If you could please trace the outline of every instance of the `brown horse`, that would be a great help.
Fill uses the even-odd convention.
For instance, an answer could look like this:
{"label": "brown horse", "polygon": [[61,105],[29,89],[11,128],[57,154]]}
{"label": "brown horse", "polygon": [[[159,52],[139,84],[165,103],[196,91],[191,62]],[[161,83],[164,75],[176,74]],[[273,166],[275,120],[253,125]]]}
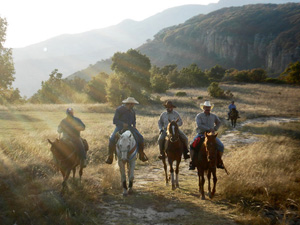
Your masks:
{"label": "brown horse", "polygon": [[236,109],[234,108],[232,109],[231,110],[229,114],[229,118],[231,119],[232,128],[233,126],[235,129],[236,125],[236,122],[238,117],[238,113]]}
{"label": "brown horse", "polygon": [[[216,134],[210,133],[205,133],[205,139],[203,144],[202,144],[198,153],[197,159],[195,164],[197,168],[198,172],[199,180],[199,191],[201,195],[203,200],[205,199],[204,190],[204,182],[205,184],[204,172],[207,172],[208,185],[208,189],[209,193],[208,194],[210,198],[214,198],[213,197],[216,191],[217,175],[216,177],[217,155],[216,142],[217,132]],[[211,192],[211,182],[210,184],[211,175],[213,175],[213,188]]]}
{"label": "brown horse", "polygon": [[[171,180],[172,184],[172,190],[179,188],[178,176],[179,172],[179,167],[181,160],[183,152],[184,146],[179,136],[179,129],[177,123],[179,119],[175,120],[169,122],[167,129],[167,136],[165,142],[165,148],[169,165],[170,167]],[[167,171],[167,166],[165,158],[162,159],[163,162],[166,180],[167,185],[169,180],[168,176]],[[176,161],[176,167],[175,172],[176,176],[174,180],[174,175],[173,162]]]}
{"label": "brown horse", "polygon": [[[48,141],[51,145],[50,149],[53,155],[55,162],[62,174],[63,178],[62,186],[63,190],[67,187],[66,183],[68,179],[71,172],[72,170],[73,172],[73,179],[75,178],[76,168],[80,163],[80,159],[77,148],[74,147],[72,143],[66,143],[65,141],[57,139],[53,142],[52,141],[48,139]],[[86,140],[82,139],[86,152],[88,149],[88,145]],[[80,166],[79,174],[80,178],[80,183],[83,172],[83,168],[84,167]]]}

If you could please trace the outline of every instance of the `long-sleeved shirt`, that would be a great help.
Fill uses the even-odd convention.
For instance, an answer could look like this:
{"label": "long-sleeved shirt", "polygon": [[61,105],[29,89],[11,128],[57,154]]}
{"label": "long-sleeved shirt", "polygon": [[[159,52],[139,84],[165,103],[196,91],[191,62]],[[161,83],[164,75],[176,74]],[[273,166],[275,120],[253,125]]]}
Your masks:
{"label": "long-sleeved shirt", "polygon": [[179,127],[182,126],[183,123],[181,118],[178,112],[173,110],[171,113],[167,112],[163,112],[160,116],[159,121],[158,119],[158,124],[159,130],[164,130],[162,129],[166,130],[169,123],[169,121],[176,120],[179,118],[179,121],[178,119],[177,124]]}
{"label": "long-sleeved shirt", "polygon": [[196,119],[197,128],[196,129],[197,133],[202,134],[204,134],[205,131],[209,131],[212,129],[214,129],[216,131],[217,131],[221,124],[221,122],[217,115],[211,113],[208,115],[204,113],[200,113],[196,116],[195,120]]}
{"label": "long-sleeved shirt", "polygon": [[123,124],[125,123],[129,125],[127,126],[131,126],[135,127],[136,125],[136,115],[134,110],[132,109],[128,109],[125,105],[121,105],[116,109],[115,114],[113,120],[113,124],[114,124],[118,127],[123,128]]}
{"label": "long-sleeved shirt", "polygon": [[236,110],[236,105],[232,104],[231,103],[228,107],[230,112],[234,107]]}
{"label": "long-sleeved shirt", "polygon": [[58,133],[63,133],[63,137],[71,140],[76,139],[80,137],[80,131],[86,130],[85,129],[85,125],[80,119],[76,117],[68,116],[67,118],[63,119],[60,123],[58,127]]}

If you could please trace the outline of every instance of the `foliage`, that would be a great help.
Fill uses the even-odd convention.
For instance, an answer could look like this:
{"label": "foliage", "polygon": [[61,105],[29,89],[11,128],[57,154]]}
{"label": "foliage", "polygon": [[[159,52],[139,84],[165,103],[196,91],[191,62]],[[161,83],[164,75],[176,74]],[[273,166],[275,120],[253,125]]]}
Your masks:
{"label": "foliage", "polygon": [[122,85],[120,80],[120,76],[116,75],[117,74],[113,74],[111,75],[110,75],[107,81],[106,92],[107,95],[106,96],[107,100],[111,105],[116,106],[120,104],[122,100],[126,98],[131,95],[131,91],[127,88],[126,88]]}
{"label": "foliage", "polygon": [[179,76],[180,80],[179,87],[202,87],[208,85],[209,82],[207,77],[203,71],[196,65],[198,64],[193,63],[188,67],[184,68],[179,72]]}
{"label": "foliage", "polygon": [[212,82],[208,88],[209,89],[207,89],[210,96],[217,98],[232,98],[233,96],[233,95],[230,91],[230,90],[225,91],[219,87],[219,83],[215,82]]}
{"label": "foliage", "polygon": [[175,96],[179,97],[183,97],[188,95],[187,94],[186,92],[177,92],[175,95]]}
{"label": "foliage", "polygon": [[258,68],[257,69],[247,70],[243,70],[239,71],[235,69],[231,69],[227,70],[223,79],[225,81],[233,81],[251,83],[256,83],[265,82],[265,81],[267,77],[267,73],[264,69]]}
{"label": "foliage", "polygon": [[206,72],[206,74],[208,78],[211,82],[217,82],[221,81],[225,74],[226,71],[227,70],[219,65],[216,65]]}
{"label": "foliage", "polygon": [[300,85],[300,62],[298,61],[294,63],[290,63],[289,65],[280,76],[280,79],[287,83],[291,84],[295,84]]}
{"label": "foliage", "polygon": [[58,72],[57,68],[50,73],[48,81],[42,82],[42,86],[40,90],[30,98],[30,102],[35,103],[54,103],[58,104],[70,102],[73,102],[72,96],[76,93],[75,92],[62,78],[62,74]]}
{"label": "foliage", "polygon": [[89,81],[86,87],[86,92],[94,101],[102,103],[106,102],[106,85],[109,75],[103,72],[93,77],[91,81]]}
{"label": "foliage", "polygon": [[14,76],[15,72],[13,60],[12,55],[12,49],[6,48],[3,47],[5,40],[6,35],[7,23],[6,19],[2,19],[0,16],[0,104],[6,103],[6,102],[10,103],[14,103],[18,102],[23,101],[20,95],[20,93],[18,89],[13,90],[15,89],[12,88],[12,84],[15,79]]}
{"label": "foliage", "polygon": [[[118,78],[116,84],[110,84],[115,88],[116,85],[119,86],[118,92],[122,93],[122,95],[127,94],[126,97],[131,96],[135,97],[139,101],[144,101],[146,97],[145,96],[144,91],[150,89],[150,71],[151,65],[150,61],[148,57],[135,50],[131,49],[126,52],[127,53],[122,53],[118,52],[113,55],[112,60],[113,62],[111,67],[115,74]],[[113,104],[117,104],[117,102],[113,101],[115,95],[110,90],[107,97],[108,101]]]}
{"label": "foliage", "polygon": [[85,86],[87,85],[87,81],[77,76],[75,76],[74,79],[68,80],[66,80],[66,83],[73,89],[78,92],[84,92]]}
{"label": "foliage", "polygon": [[165,93],[169,88],[169,86],[167,82],[167,77],[165,75],[159,74],[153,74],[155,75],[151,75],[150,81],[151,85],[151,88],[153,92],[161,93]]}

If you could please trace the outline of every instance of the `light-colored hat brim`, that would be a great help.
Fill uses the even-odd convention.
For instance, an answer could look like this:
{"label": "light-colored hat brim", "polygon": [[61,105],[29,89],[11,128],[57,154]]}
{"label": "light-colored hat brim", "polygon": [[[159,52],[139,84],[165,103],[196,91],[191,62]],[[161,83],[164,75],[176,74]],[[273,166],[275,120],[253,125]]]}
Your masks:
{"label": "light-colored hat brim", "polygon": [[[201,106],[199,107],[203,110],[205,105],[202,103],[199,105]],[[207,107],[211,107],[211,111],[213,109],[214,105],[215,104],[211,104],[211,106],[207,106]]]}
{"label": "light-colored hat brim", "polygon": [[139,104],[139,102],[134,99],[135,98],[129,97],[128,98],[122,101],[122,103],[127,104]]}

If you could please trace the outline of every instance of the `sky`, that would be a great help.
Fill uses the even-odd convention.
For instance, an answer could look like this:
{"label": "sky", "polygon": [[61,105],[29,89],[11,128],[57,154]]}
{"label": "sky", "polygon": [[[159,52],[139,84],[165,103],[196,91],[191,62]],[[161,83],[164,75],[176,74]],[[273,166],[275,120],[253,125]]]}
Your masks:
{"label": "sky", "polygon": [[137,21],[141,21],[160,12],[173,7],[190,4],[195,4],[206,5],[210,3],[216,3],[220,0],[0,0],[0,18],[6,18],[8,24],[6,32],[6,40],[3,45],[8,48],[18,48],[41,42],[54,37],[64,34],[74,34],[115,25],[126,19],[132,19]]}

